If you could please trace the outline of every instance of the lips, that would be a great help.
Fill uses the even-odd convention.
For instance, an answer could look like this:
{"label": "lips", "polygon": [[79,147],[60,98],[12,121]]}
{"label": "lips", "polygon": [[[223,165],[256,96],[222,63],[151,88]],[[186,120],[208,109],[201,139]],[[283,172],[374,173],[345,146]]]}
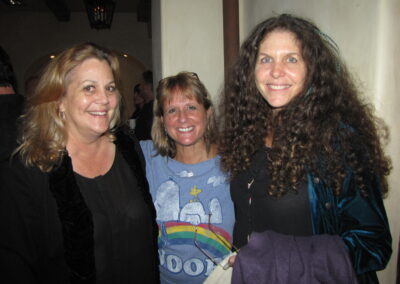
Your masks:
{"label": "lips", "polygon": [[107,112],[105,111],[94,111],[92,112],[88,112],[92,115],[97,116],[103,116],[107,114]]}
{"label": "lips", "polygon": [[178,131],[181,132],[188,132],[194,129],[193,125],[192,127],[180,128],[178,128]]}
{"label": "lips", "polygon": [[273,90],[282,90],[287,89],[291,87],[291,85],[285,84],[278,84],[280,85],[274,84],[267,84],[268,88],[269,88]]}

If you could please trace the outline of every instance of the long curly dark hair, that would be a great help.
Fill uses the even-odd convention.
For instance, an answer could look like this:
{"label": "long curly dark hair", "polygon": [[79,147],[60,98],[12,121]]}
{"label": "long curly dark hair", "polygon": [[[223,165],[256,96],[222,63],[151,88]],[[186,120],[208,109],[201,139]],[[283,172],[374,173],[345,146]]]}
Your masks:
{"label": "long curly dark hair", "polygon": [[[375,177],[380,178],[382,184],[381,191],[385,194],[388,190],[386,178],[391,168],[390,159],[383,153],[382,142],[387,142],[388,132],[383,122],[374,116],[372,106],[362,100],[353,79],[339,56],[336,44],[309,21],[287,14],[283,14],[276,17],[268,19],[256,26],[252,33],[242,45],[239,57],[226,84],[221,105],[221,115],[222,127],[220,145],[220,153],[222,157],[222,167],[234,177],[240,172],[249,168],[253,154],[263,146],[266,137],[273,132],[273,143],[269,156],[271,162],[268,169],[271,174],[271,185],[267,190],[269,195],[280,196],[289,191],[295,191],[300,182],[305,182],[307,172],[321,178],[336,194],[340,194],[343,181],[350,168],[353,173],[358,187],[366,195],[365,187]],[[303,91],[291,100],[283,109],[276,114],[256,88],[254,72],[260,44],[269,33],[276,30],[292,32],[299,42],[307,68],[307,75]]]}

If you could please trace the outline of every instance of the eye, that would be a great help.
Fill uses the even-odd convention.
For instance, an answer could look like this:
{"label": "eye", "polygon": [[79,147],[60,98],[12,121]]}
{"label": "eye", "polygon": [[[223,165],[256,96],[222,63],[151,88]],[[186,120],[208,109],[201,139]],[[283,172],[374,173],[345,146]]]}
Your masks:
{"label": "eye", "polygon": [[267,56],[263,57],[260,59],[261,64],[262,63],[268,63],[272,62],[272,58]]}
{"label": "eye", "polygon": [[110,85],[106,87],[106,89],[108,92],[112,92],[112,93],[116,92],[116,87],[114,85]]}
{"label": "eye", "polygon": [[195,110],[198,108],[194,105],[190,105],[186,108],[188,108],[188,110]]}
{"label": "eye", "polygon": [[83,87],[83,89],[84,91],[89,93],[93,93],[95,89],[95,86],[93,85],[87,85]]}
{"label": "eye", "polygon": [[292,63],[297,63],[298,62],[297,58],[296,58],[292,56],[290,57],[288,57],[287,62]]}
{"label": "eye", "polygon": [[171,109],[167,109],[166,114],[173,114],[177,111],[176,110],[175,108],[169,108]]}

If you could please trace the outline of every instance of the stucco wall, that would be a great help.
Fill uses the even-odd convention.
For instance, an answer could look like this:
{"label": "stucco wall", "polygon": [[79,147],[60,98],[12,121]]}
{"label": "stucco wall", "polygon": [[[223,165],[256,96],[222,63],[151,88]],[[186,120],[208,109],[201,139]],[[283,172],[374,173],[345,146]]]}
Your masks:
{"label": "stucco wall", "polygon": [[159,33],[153,32],[154,43],[155,43],[153,58],[157,58],[157,65],[152,66],[158,78],[174,75],[180,71],[191,71],[197,73],[201,81],[203,82],[210,93],[214,101],[216,101],[222,85],[223,79],[223,33],[222,7],[222,1],[208,0],[171,0],[165,1],[153,0],[153,13],[159,13],[160,17],[160,22],[153,22],[153,30]]}

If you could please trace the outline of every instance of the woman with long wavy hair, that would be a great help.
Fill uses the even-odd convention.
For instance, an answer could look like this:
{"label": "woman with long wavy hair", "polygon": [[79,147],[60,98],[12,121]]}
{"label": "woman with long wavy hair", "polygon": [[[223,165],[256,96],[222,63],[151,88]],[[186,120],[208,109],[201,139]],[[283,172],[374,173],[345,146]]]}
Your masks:
{"label": "woman with long wavy hair", "polygon": [[377,283],[376,271],[385,268],[391,253],[391,237],[382,198],[388,192],[387,177],[390,171],[390,159],[384,155],[381,138],[388,138],[383,123],[375,117],[371,106],[363,101],[353,79],[339,56],[336,43],[309,21],[291,15],[283,14],[266,20],[258,25],[242,45],[239,58],[228,81],[221,107],[223,125],[220,149],[223,168],[231,174],[231,193],[235,206],[236,222],[234,232],[234,243],[240,247],[245,247],[252,232],[271,231],[286,235],[307,236],[326,234],[340,236],[347,248],[355,272],[360,283]]}
{"label": "woman with long wavy hair", "polygon": [[1,165],[0,174],[0,274],[3,281],[9,283],[132,283],[136,281],[143,283],[158,283],[155,213],[145,176],[143,155],[137,140],[128,132],[118,128],[121,102],[118,58],[110,51],[94,44],[86,43],[69,48],[60,53],[47,66],[34,92],[28,99],[26,110],[22,117],[20,139],[20,144],[11,160]]}

